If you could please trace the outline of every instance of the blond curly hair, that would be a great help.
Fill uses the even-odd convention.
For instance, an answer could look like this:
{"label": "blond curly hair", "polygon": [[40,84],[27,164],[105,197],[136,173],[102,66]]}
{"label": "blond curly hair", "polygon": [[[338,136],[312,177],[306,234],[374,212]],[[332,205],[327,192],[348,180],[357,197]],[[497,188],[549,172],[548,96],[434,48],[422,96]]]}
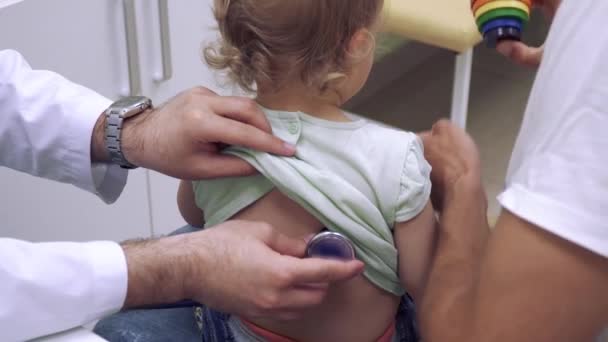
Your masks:
{"label": "blond curly hair", "polygon": [[348,70],[348,45],[352,37],[359,29],[368,28],[375,23],[383,4],[383,0],[214,0],[214,15],[218,23],[221,36],[221,41],[204,48],[204,59],[210,67],[220,70],[227,70],[230,78],[245,90],[254,91],[254,85],[264,84],[266,88],[276,90],[282,88],[287,81],[297,77],[307,85],[323,91],[330,81]]}

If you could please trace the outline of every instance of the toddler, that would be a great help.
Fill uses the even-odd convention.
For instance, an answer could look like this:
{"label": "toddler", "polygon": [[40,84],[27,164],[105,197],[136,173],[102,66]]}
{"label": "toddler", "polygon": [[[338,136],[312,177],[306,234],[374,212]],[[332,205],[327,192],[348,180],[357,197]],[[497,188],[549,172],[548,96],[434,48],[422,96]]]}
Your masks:
{"label": "toddler", "polygon": [[190,225],[208,228],[230,219],[237,219],[267,222],[289,236],[301,239],[324,229],[345,234],[353,243],[357,257],[367,265],[364,274],[352,280],[333,285],[322,305],[305,312],[303,317],[292,322],[221,314],[205,308],[202,315],[204,341],[414,341],[410,328],[413,324],[410,296],[416,301],[422,296],[433,248],[435,221],[430,200],[430,167],[423,157],[423,148],[416,134],[385,127],[359,118],[340,109],[341,105],[357,93],[366,81],[372,66],[375,46],[374,36],[383,4],[383,0],[214,0],[214,11],[222,38],[220,43],[205,49],[205,58],[210,67],[227,71],[235,83],[256,94],[256,101],[265,113],[275,135],[297,147],[295,157],[281,157],[236,146],[228,148],[224,152],[244,158],[259,171],[260,175],[181,183],[179,194],[180,211]]}

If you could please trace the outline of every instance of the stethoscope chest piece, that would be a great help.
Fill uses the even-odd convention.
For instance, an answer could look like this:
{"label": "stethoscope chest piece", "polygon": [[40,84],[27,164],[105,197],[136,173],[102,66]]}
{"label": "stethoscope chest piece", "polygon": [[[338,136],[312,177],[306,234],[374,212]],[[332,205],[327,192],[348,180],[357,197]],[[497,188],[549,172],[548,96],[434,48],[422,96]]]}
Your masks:
{"label": "stethoscope chest piece", "polygon": [[307,256],[310,257],[345,260],[351,260],[355,259],[355,252],[351,241],[343,235],[335,232],[323,231],[312,238],[309,242],[307,248]]}

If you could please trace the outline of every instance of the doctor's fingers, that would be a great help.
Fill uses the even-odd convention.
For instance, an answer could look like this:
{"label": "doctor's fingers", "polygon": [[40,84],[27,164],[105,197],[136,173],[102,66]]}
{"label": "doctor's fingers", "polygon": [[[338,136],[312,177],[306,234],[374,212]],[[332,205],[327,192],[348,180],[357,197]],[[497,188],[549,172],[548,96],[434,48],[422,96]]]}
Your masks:
{"label": "doctor's fingers", "polygon": [[175,99],[170,100],[167,104],[172,104],[182,110],[187,108],[194,119],[200,121],[208,121],[215,116],[219,116],[228,118],[245,123],[266,132],[271,133],[271,127],[260,107],[251,99],[245,97],[229,96],[221,96],[204,87],[196,87],[180,93]]}
{"label": "doctor's fingers", "polygon": [[287,278],[287,286],[291,287],[296,286],[305,286],[311,284],[324,284],[338,282],[348,280],[360,275],[363,271],[365,266],[360,260],[344,261],[316,258],[309,258],[301,259],[285,257],[291,259],[289,262],[289,268],[285,268],[284,272]]}
{"label": "doctor's fingers", "polygon": [[272,132],[271,126],[263,112],[256,102],[248,98],[242,97],[214,96],[209,99],[208,105],[215,114],[251,125],[263,131],[270,133]]}
{"label": "doctor's fingers", "polygon": [[213,120],[214,127],[210,130],[208,139],[213,142],[246,147],[265,152],[281,155],[289,156],[295,154],[295,147],[285,142],[277,137],[254,126],[224,117],[220,117]]}

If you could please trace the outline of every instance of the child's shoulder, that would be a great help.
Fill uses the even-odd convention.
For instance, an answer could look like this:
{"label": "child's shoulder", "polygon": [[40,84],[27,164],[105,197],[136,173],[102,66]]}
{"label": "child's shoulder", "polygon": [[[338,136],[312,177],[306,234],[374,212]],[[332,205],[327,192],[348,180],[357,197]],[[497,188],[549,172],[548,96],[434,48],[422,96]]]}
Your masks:
{"label": "child's shoulder", "polygon": [[368,122],[363,128],[365,132],[364,137],[365,143],[379,145],[381,146],[386,150],[406,151],[412,145],[420,145],[421,141],[418,135],[413,132],[387,125],[380,122],[368,119],[364,119]]}
{"label": "child's shoulder", "polygon": [[408,221],[419,213],[428,201],[431,187],[430,176],[431,168],[424,156],[424,147],[421,139],[416,133],[383,124],[369,119],[362,131],[358,143],[367,163],[368,170],[374,173],[375,181],[374,185],[378,192],[384,195],[384,201],[380,205],[387,220],[392,224],[396,221],[401,222]]}
{"label": "child's shoulder", "polygon": [[366,128],[372,132],[381,137],[387,135],[392,137],[409,140],[414,139],[417,137],[415,133],[392,126],[387,125],[380,122],[374,121],[366,118],[367,122]]}

